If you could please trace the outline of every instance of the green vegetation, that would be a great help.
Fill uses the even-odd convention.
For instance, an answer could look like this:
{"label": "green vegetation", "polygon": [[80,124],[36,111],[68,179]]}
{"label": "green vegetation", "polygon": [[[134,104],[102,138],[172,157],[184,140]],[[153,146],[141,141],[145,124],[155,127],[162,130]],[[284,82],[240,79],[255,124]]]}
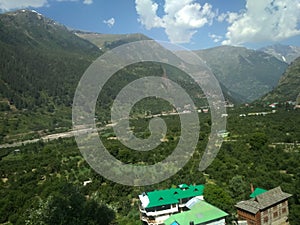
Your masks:
{"label": "green vegetation", "polygon": [[[2,106],[3,110],[0,113],[0,125],[5,129],[0,132],[0,143],[10,142],[19,140],[23,140],[29,135],[36,137],[55,132],[59,130],[71,128],[71,108],[73,97],[71,93],[75,91],[76,85],[76,81],[78,82],[80,70],[76,70],[77,78],[66,77],[73,72],[67,72],[65,76],[58,74],[59,76],[64,77],[65,81],[58,81],[60,84],[56,83],[57,81],[52,81],[47,88],[42,86],[27,93],[23,90],[20,91],[23,95],[15,95],[15,90],[11,92],[13,95],[12,100],[3,101]],[[198,107],[208,105],[204,95],[200,88],[188,75],[184,74],[179,70],[168,65],[151,62],[145,62],[131,65],[114,74],[104,86],[98,97],[96,115],[97,121],[103,125],[110,121],[110,112],[113,101],[122,88],[134,80],[147,76],[162,76],[164,69],[171,80],[175,81],[188,92]],[[166,112],[171,112],[174,108],[165,101],[157,99],[152,96],[137,103],[131,112],[133,117],[145,117],[145,112],[149,116]],[[40,92],[35,91],[41,89],[44,94],[34,98],[27,97]],[[53,91],[58,91],[56,88],[64,92],[63,94],[49,93]],[[3,89],[3,98],[10,95]],[[63,66],[60,71],[68,71]],[[43,80],[37,76],[36,80]],[[10,104],[13,109],[8,109]],[[17,65],[13,68],[17,68],[21,65]],[[40,98],[44,98],[44,100],[40,102]],[[67,65],[68,69],[73,66]],[[64,87],[65,82],[69,84]],[[21,88],[26,88],[23,84]],[[30,86],[35,86],[31,83]],[[38,81],[36,81],[38,87]]]}
{"label": "green vegetation", "polygon": [[[232,108],[228,110],[228,127],[229,137],[226,137],[217,157],[205,171],[200,172],[198,168],[200,160],[206,146],[211,126],[210,114],[199,114],[200,120],[199,142],[192,158],[176,175],[161,183],[145,187],[129,187],[111,182],[93,171],[83,158],[73,138],[58,139],[50,142],[39,142],[14,148],[0,149],[0,223],[17,224],[126,224],[131,225],[140,224],[137,197],[141,192],[173,187],[181,183],[206,185],[204,193],[208,201],[229,213],[228,222],[235,219],[234,203],[243,199],[247,199],[250,193],[250,184],[267,190],[280,185],[284,191],[294,195],[290,198],[290,224],[296,225],[300,218],[300,181],[299,112],[285,103],[279,103],[277,111],[273,113],[264,107],[264,103],[256,102],[253,106]],[[31,11],[20,11],[0,15],[0,143],[11,143],[23,140],[34,139],[48,134],[66,131],[71,128],[71,107],[76,86],[85,70],[102,52],[98,47],[80,38],[62,26]],[[256,97],[245,92],[260,93],[270,89],[287,65],[269,56],[239,48],[222,47],[221,50],[228,48],[230,53],[225,51],[211,54],[210,62],[213,70],[220,79],[227,99],[241,101],[248,97]],[[168,65],[148,62],[131,65],[117,72],[105,85],[99,96],[96,108],[96,123],[102,128],[110,122],[110,110],[113,100],[122,88],[135,79],[147,76],[166,76],[183,87],[198,107],[207,106],[207,102],[199,86],[179,70]],[[161,145],[154,150],[145,152],[133,151],[121,144],[110,127],[99,132],[101,140],[112,155],[125,163],[142,165],[153,164],[166,158],[175,149],[181,134],[179,116],[162,116],[168,127],[167,133],[161,140]],[[173,107],[164,101],[146,97],[132,108],[130,126],[137,137],[146,138],[151,134],[148,127],[151,116],[172,111]],[[123,40],[123,35],[121,39],[110,37],[102,43],[105,50],[141,37],[135,36]],[[299,69],[296,61],[287,72],[297,76]],[[262,111],[269,111],[263,116],[239,116]],[[239,72],[238,80],[228,79],[227,74],[237,75],[231,71]],[[245,86],[252,78],[256,81],[250,83],[257,88]],[[288,81],[292,85],[283,91],[291,90],[296,83]],[[256,67],[260,69],[259,75],[252,69]],[[279,72],[273,75],[274,67]],[[96,34],[95,41],[101,41]],[[220,65],[218,60],[225,64]]]}
{"label": "green vegetation", "polygon": [[[108,221],[114,220],[113,224],[139,224],[138,203],[137,196],[144,191],[168,188],[181,183],[194,184],[205,184],[204,195],[208,201],[232,215],[228,217],[228,221],[235,218],[234,204],[243,199],[247,199],[250,194],[250,184],[267,190],[280,185],[284,191],[294,195],[290,198],[290,224],[297,224],[300,218],[299,208],[300,160],[299,146],[295,145],[300,135],[299,122],[299,111],[287,111],[280,109],[275,113],[264,116],[255,116],[239,117],[240,112],[248,113],[256,109],[250,108],[236,108],[229,111],[228,128],[230,135],[223,144],[217,157],[208,169],[203,172],[197,171],[200,159],[207,142],[207,138],[210,131],[210,121],[209,114],[199,114],[201,127],[199,143],[193,156],[186,166],[175,175],[162,183],[144,187],[128,187],[114,183],[95,173],[83,159],[73,139],[61,139],[47,143],[41,142],[20,147],[18,153],[12,149],[3,149],[0,164],[1,179],[0,184],[1,205],[0,212],[0,223],[8,221],[14,224],[24,224],[24,221],[33,221],[38,213],[45,211],[48,213],[42,213],[45,224],[49,224],[55,218],[69,218],[68,221],[79,220],[83,217],[88,218],[93,222],[82,222],[82,224],[95,224],[98,217],[92,215],[110,215]],[[112,155],[127,163],[146,163],[151,164],[161,160],[171,153],[178,140],[180,133],[179,121],[177,116],[163,116],[169,128],[166,139],[156,150],[148,152],[137,152],[126,148],[117,140],[108,138],[114,135],[112,130],[108,129],[101,131],[100,135],[103,142]],[[130,124],[136,136],[147,137],[149,119],[133,119]],[[68,207],[75,207],[74,210],[81,210],[83,214],[74,215],[68,211]],[[287,142],[287,136],[291,142],[286,145],[280,144],[280,142]],[[93,181],[84,186],[84,181]],[[85,213],[90,212],[90,217],[86,217]]]}
{"label": "green vegetation", "polygon": [[72,104],[74,91],[79,80],[85,70],[91,63],[101,52],[97,47],[85,40],[81,39],[70,32],[67,28],[39,15],[37,13],[29,11],[18,11],[0,15],[0,119],[0,142],[10,142],[27,138],[39,137],[44,132],[52,132],[57,129],[66,128],[71,128],[71,111],[70,107]]}
{"label": "green vegetation", "polygon": [[70,140],[60,141],[46,145],[41,142],[37,144],[25,146],[18,151],[9,150],[10,154],[1,159],[1,194],[0,224],[9,220],[12,224],[107,224],[114,219],[114,212],[95,197],[91,196],[87,198],[82,186],[80,190],[78,183],[86,179],[86,175],[89,175],[90,170],[84,163],[80,156],[73,150],[74,142]]}
{"label": "green vegetation", "polygon": [[[71,128],[71,108],[76,87],[81,77],[90,64],[103,52],[99,48],[86,40],[80,38],[63,26],[32,11],[18,11],[0,15],[0,125],[0,143],[12,142],[39,137],[43,135]],[[207,104],[203,97],[201,89],[186,76],[182,78],[182,72],[169,66],[150,62],[129,66],[119,71],[108,81],[100,94],[97,105],[97,120],[103,124],[107,123],[110,119],[110,110],[113,100],[120,90],[130,82],[136,79],[147,76],[162,76],[165,68],[168,78],[177,82],[188,91],[198,105]],[[164,101],[157,103],[153,98],[146,101],[148,106],[144,107],[144,103],[139,104],[132,113],[138,116],[146,111],[150,114],[155,114],[174,109],[170,105],[166,105]],[[120,40],[124,42],[132,41],[136,38],[145,39],[142,35],[130,35],[125,41],[123,35],[106,44],[112,47],[119,44]]]}

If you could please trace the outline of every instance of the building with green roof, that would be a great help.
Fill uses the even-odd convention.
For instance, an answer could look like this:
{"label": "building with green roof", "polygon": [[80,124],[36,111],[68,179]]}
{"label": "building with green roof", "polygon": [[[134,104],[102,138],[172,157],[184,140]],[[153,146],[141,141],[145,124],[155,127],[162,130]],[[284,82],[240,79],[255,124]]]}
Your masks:
{"label": "building with green roof", "polygon": [[191,185],[181,184],[176,188],[172,188],[164,190],[157,190],[149,192],[145,192],[139,195],[140,203],[140,209],[141,219],[145,224],[150,225],[159,225],[163,223],[170,215],[181,212],[187,210],[187,204],[191,199],[196,198],[203,201],[203,195],[204,185]]}
{"label": "building with green roof", "polygon": [[194,204],[190,210],[170,216],[164,223],[166,225],[201,225],[203,224],[208,225],[225,225],[225,218],[228,214],[227,213],[212,205],[202,200]]}

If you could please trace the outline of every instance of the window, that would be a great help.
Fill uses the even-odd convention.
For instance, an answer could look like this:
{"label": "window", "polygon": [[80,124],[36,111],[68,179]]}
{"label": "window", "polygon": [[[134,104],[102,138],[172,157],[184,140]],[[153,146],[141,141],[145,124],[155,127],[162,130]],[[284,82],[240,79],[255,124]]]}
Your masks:
{"label": "window", "polygon": [[266,216],[265,218],[264,216],[263,223],[268,223],[269,218]]}
{"label": "window", "polygon": [[278,212],[274,212],[273,215],[274,218],[277,218],[278,216]]}
{"label": "window", "polygon": [[286,213],[287,211],[287,209],[286,208],[282,208],[282,213]]}

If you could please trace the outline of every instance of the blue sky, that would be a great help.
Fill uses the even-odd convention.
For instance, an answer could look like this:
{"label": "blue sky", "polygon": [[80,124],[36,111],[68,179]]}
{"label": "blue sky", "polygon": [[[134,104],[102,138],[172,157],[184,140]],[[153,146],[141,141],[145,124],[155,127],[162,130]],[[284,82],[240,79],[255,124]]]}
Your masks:
{"label": "blue sky", "polygon": [[179,0],[112,0],[108,1],[100,0],[0,0],[0,10],[3,12],[26,8],[35,10],[44,15],[65,25],[70,28],[101,33],[142,33],[154,39],[166,41],[182,45],[187,48],[192,49],[199,49],[208,48],[221,45],[233,45],[244,46],[250,48],[257,48],[276,43],[280,43],[290,45],[300,46],[300,0]]}

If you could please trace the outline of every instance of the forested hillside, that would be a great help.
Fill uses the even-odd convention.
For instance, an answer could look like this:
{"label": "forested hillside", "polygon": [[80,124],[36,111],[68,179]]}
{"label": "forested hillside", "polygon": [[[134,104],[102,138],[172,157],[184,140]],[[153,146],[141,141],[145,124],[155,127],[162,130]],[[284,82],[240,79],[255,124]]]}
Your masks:
{"label": "forested hillside", "polygon": [[278,102],[291,101],[296,101],[298,96],[300,93],[300,57],[294,61],[290,64],[286,71],[281,78],[278,85],[272,91],[262,98],[263,103],[264,102],[275,102],[280,101]]}
{"label": "forested hillside", "polygon": [[[40,137],[45,134],[63,131],[71,128],[71,108],[76,87],[81,77],[90,64],[103,53],[99,48],[88,41],[78,37],[79,32],[70,31],[65,27],[47,18],[34,11],[21,10],[0,15],[0,107],[0,113],[3,118],[0,122],[0,142],[10,142]],[[198,107],[207,105],[204,94],[198,85],[177,69],[170,66],[151,62],[136,64],[123,69],[113,76],[105,86],[98,99],[97,120],[103,124],[110,120],[110,107],[117,93],[125,86],[133,80],[146,76],[163,76],[165,70],[167,77],[186,89]],[[127,42],[148,38],[142,35],[119,35],[115,36],[81,33],[81,35],[87,36],[97,43],[101,40],[106,50]],[[165,101],[158,102],[153,98],[143,102],[133,113],[144,115],[147,110],[154,114],[173,110]],[[228,101],[235,101],[234,96],[224,93]]]}
{"label": "forested hillside", "polygon": [[10,104],[14,105],[18,109],[26,109],[30,110],[43,107],[53,108],[58,105],[62,105],[69,106],[72,102],[73,95],[76,85],[84,71],[95,58],[101,54],[97,47],[69,32],[64,26],[57,24],[53,21],[42,16],[35,12],[26,10],[23,10],[0,15],[0,61],[1,65],[0,76],[0,83],[1,97],[9,100]]}
{"label": "forested hillside", "polygon": [[0,14],[0,113],[1,117],[0,124],[0,142],[13,141],[38,137],[45,132],[54,132],[58,129],[67,129],[71,127],[71,107],[75,89],[79,80],[86,69],[101,53],[100,49],[89,42],[78,37],[62,25],[56,23],[56,22],[46,18],[34,11],[26,10],[20,10],[15,12]]}

